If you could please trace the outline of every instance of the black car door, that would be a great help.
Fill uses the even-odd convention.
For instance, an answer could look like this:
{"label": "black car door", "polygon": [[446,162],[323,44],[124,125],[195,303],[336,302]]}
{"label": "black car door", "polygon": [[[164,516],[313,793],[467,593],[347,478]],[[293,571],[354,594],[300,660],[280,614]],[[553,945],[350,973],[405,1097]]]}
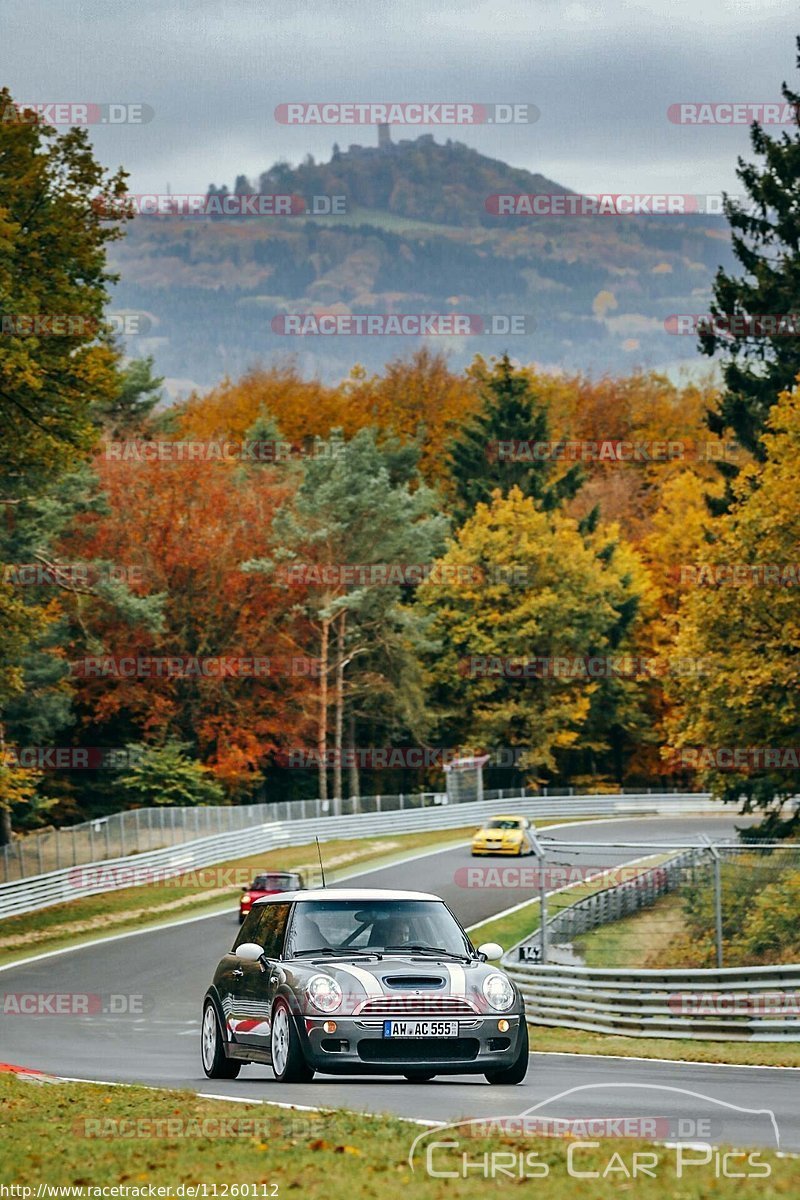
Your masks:
{"label": "black car door", "polygon": [[242,973],[239,977],[234,970],[235,981],[236,1042],[263,1050],[269,1050],[271,1027],[271,1013],[274,996],[283,976],[278,962],[282,949],[291,903],[267,902],[254,907],[258,924],[249,927],[249,935],[242,941],[252,941],[264,947],[264,960],[252,963],[236,961]]}

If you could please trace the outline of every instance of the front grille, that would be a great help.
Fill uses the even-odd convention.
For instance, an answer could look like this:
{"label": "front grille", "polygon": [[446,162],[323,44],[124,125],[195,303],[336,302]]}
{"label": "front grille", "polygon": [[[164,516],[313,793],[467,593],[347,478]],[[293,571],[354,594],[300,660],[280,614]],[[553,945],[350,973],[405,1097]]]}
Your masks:
{"label": "front grille", "polygon": [[374,997],[366,1000],[358,1011],[358,1016],[374,1016],[389,1017],[413,1015],[435,1019],[444,1016],[475,1016],[476,1009],[465,999],[457,997],[425,995],[427,996],[394,996]]}
{"label": "front grille", "polygon": [[438,989],[445,986],[445,979],[439,976],[393,975],[384,977],[384,981],[388,987],[406,991],[416,989]]}
{"label": "front grille", "polygon": [[367,1062],[408,1062],[431,1063],[447,1061],[471,1061],[477,1057],[479,1049],[478,1039],[470,1038],[438,1039],[433,1042],[425,1039],[392,1039],[363,1039],[358,1042],[357,1049],[360,1060]]}

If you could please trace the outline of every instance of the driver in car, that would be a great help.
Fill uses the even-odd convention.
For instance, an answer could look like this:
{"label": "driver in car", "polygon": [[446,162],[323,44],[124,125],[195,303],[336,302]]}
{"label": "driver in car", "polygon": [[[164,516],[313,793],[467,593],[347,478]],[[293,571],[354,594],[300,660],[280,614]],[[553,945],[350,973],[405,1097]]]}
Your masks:
{"label": "driver in car", "polygon": [[401,917],[395,917],[376,921],[371,931],[368,944],[375,947],[387,946],[398,947],[408,945],[412,940],[412,931],[410,922],[406,919]]}

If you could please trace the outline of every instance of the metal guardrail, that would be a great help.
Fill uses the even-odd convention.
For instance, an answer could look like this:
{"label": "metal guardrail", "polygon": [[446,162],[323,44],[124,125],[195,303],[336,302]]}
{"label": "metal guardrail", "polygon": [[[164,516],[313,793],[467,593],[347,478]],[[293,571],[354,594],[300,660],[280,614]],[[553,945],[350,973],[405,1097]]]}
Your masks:
{"label": "metal guardrail", "polygon": [[[318,818],[336,815],[415,809],[446,800],[445,793],[428,793],[376,795],[336,801],[315,799],[241,805],[176,806],[166,805],[126,810],[57,829],[45,829],[14,840],[0,849],[0,881],[4,883],[35,876],[51,871],[179,845],[205,837],[249,828],[265,822]],[[493,799],[493,792],[484,796]]]}
{"label": "metal guardrail", "polygon": [[523,813],[530,817],[620,816],[720,812],[722,806],[704,794],[596,795],[535,799],[527,795],[459,804],[436,803],[424,808],[379,813],[321,817],[285,822],[272,822],[199,839],[153,851],[70,867],[0,885],[0,918],[164,878],[281,847],[309,844],[316,836],[322,841],[414,832],[427,829],[450,829],[477,824],[496,812]]}
{"label": "metal guardrail", "polygon": [[[57,829],[43,829],[14,839],[10,844],[0,847],[0,884],[61,869],[164,848],[227,832],[249,828],[262,823],[423,808],[431,804],[454,803],[455,799],[442,791],[401,794],[383,794],[325,800],[311,799],[240,805],[177,806],[165,805],[126,810]],[[532,798],[576,795],[572,787],[545,787],[538,791],[525,791]],[[481,799],[488,800],[520,796],[521,788],[483,790]],[[666,794],[663,788],[629,789],[631,795]],[[466,796],[458,802],[472,802],[472,797]]]}
{"label": "metal guardrail", "polygon": [[[541,946],[541,928],[506,952],[501,964],[523,993],[528,1020],[533,1024],[636,1037],[726,1041],[800,1041],[800,964],[704,968],[650,969],[607,967],[600,968],[531,961],[525,947]],[[548,946],[645,908],[679,883],[688,866],[690,872],[708,852],[708,848],[692,848],[630,880],[587,896],[545,921]]]}
{"label": "metal guardrail", "polygon": [[651,1037],[727,1041],[800,1041],[800,964],[740,968],[647,970],[530,965],[503,961],[506,971],[522,991],[530,1023],[633,1037]]}

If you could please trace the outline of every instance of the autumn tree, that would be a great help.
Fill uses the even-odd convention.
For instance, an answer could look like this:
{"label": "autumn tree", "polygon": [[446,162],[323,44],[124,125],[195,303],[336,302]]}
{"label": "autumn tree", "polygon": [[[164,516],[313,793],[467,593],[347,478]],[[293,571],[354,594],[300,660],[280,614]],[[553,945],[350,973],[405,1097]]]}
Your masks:
{"label": "autumn tree", "polygon": [[[582,765],[575,751],[600,758],[608,749],[612,728],[634,728],[638,719],[635,679],[599,680],[580,668],[585,658],[628,652],[635,644],[633,633],[649,585],[635,553],[619,542],[615,530],[600,528],[590,535],[581,531],[576,521],[556,512],[546,514],[531,497],[514,487],[506,497],[496,490],[488,504],[478,504],[473,516],[459,529],[442,560],[443,580],[425,582],[417,599],[432,615],[431,634],[439,648],[428,660],[431,699],[440,712],[443,726],[473,750],[519,747],[524,768],[535,778],[560,772],[573,752],[573,769]],[[554,659],[575,666],[554,667]]]}
{"label": "autumn tree", "polygon": [[109,284],[116,278],[106,268],[105,247],[121,233],[118,222],[106,220],[96,196],[121,197],[125,190],[125,173],[110,175],[95,161],[86,130],[72,129],[63,134],[29,116],[17,115],[10,93],[5,89],[0,91],[0,305],[4,351],[0,360],[0,450],[5,486],[17,493],[59,470],[70,469],[77,456],[85,456],[97,438],[90,412],[93,404],[112,399],[118,389],[117,356],[111,333],[103,322]]}
{"label": "autumn tree", "polygon": [[[96,745],[184,743],[197,761],[209,768],[229,799],[250,794],[261,781],[264,769],[289,734],[303,729],[301,694],[308,681],[292,673],[291,657],[298,647],[291,631],[281,632],[287,602],[280,592],[240,572],[241,562],[269,545],[272,517],[291,492],[292,482],[274,465],[197,461],[153,462],[137,458],[135,448],[131,458],[99,457],[97,464],[106,506],[64,540],[64,550],[76,557],[124,564],[137,597],[160,605],[161,621],[157,628],[123,618],[117,607],[107,606],[83,632],[75,627],[65,647],[76,691],[77,711],[85,739]],[[174,671],[124,672],[118,661],[165,660],[171,657],[188,665]],[[232,673],[213,670],[213,660],[233,662]],[[107,793],[98,794],[98,804],[110,802]]]}
{"label": "autumn tree", "polygon": [[[59,480],[85,462],[98,434],[92,409],[109,401],[119,392],[118,353],[103,316],[113,275],[106,270],[105,245],[121,234],[117,220],[106,220],[96,200],[100,192],[115,202],[125,193],[125,173],[108,174],[94,159],[86,130],[73,129],[61,135],[30,113],[19,113],[8,90],[0,89],[0,329],[3,351],[0,357],[0,511],[5,521],[4,532],[15,532],[23,521],[25,505],[46,504]],[[10,839],[10,806],[32,798],[31,779],[13,779],[5,761],[7,705],[18,702],[30,683],[31,647],[53,641],[59,609],[33,593],[11,595],[4,587],[0,603],[8,632],[0,651],[0,677],[13,685],[0,689],[0,748],[4,751],[1,841]],[[39,654],[34,667],[41,673],[58,669]]]}
{"label": "autumn tree", "polygon": [[[717,795],[731,804],[744,797],[746,811],[763,810],[768,831],[781,832],[780,805],[797,792],[797,731],[799,723],[797,647],[800,640],[800,608],[798,604],[797,547],[800,536],[800,501],[795,481],[795,466],[800,448],[800,392],[784,392],[768,416],[758,462],[744,468],[734,483],[731,511],[714,521],[714,539],[694,567],[694,586],[687,586],[674,651],[680,656],[704,661],[705,673],[668,681],[668,691],[676,708],[671,723],[671,753]],[[773,752],[771,759],[751,755],[752,750]],[[728,760],[731,750],[741,750],[738,763]],[[731,572],[738,565],[738,580]]]}

